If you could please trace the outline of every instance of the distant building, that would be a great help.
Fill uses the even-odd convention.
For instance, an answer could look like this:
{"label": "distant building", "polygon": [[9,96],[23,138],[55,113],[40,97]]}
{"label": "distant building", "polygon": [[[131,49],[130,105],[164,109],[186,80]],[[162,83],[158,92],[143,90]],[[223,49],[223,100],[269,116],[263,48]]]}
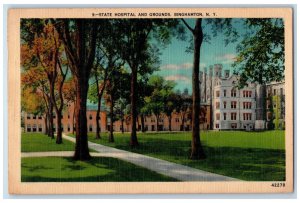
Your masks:
{"label": "distant building", "polygon": [[[24,121],[25,131],[28,132],[41,132],[45,133],[46,131],[46,120],[45,115],[35,115],[28,113],[24,112]],[[75,121],[73,120],[74,114],[74,105],[68,105],[62,116],[62,128],[63,132],[67,133],[71,133],[74,127],[74,131],[75,129]],[[87,118],[87,122],[88,132],[96,132],[96,109],[93,105],[88,105],[87,108],[87,112],[86,114]],[[102,129],[106,130],[107,128],[106,123],[106,111],[101,111],[100,116],[100,121],[101,131]],[[55,113],[53,113],[53,130],[56,131],[57,125],[57,118]]]}

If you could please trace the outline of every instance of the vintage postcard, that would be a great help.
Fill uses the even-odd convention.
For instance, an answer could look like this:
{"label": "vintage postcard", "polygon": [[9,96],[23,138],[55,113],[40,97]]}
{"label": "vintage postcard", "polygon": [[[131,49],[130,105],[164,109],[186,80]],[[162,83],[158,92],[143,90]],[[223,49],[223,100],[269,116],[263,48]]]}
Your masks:
{"label": "vintage postcard", "polygon": [[98,194],[193,193],[284,193],[293,192],[293,50],[292,8],[113,8],[71,9],[10,9],[8,15],[9,74],[9,193],[14,194]]}

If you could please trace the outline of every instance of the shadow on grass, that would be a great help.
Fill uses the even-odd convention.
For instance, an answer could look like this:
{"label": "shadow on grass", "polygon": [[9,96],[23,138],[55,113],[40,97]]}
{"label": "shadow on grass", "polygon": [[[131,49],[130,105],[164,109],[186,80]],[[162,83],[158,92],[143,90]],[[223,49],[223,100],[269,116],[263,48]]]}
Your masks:
{"label": "shadow on grass", "polygon": [[[42,158],[22,158],[22,172],[21,181],[24,182],[130,182],[149,181],[153,182],[158,181],[176,181],[175,179],[161,175],[151,171],[114,158],[100,157],[94,157],[90,160],[86,162],[79,161],[75,161],[71,158],[63,157],[57,157],[49,159],[49,157],[44,157]],[[48,165],[54,166],[49,169]],[[39,170],[31,170],[35,168]]]}
{"label": "shadow on grass", "polygon": [[140,146],[137,148],[131,149],[127,143],[115,143],[116,148],[142,154],[166,160],[199,169],[219,174],[244,180],[259,181],[285,181],[285,150],[264,149],[256,148],[223,147],[207,147],[206,143],[202,143],[207,157],[205,160],[189,160],[190,145],[190,141],[181,141],[172,140],[171,142],[167,140],[155,138],[153,140],[149,138],[146,142],[140,142]]}

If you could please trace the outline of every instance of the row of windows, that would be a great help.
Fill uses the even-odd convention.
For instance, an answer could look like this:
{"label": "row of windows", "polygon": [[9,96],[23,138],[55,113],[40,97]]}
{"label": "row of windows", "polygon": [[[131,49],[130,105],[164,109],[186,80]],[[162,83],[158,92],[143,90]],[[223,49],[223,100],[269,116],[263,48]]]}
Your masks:
{"label": "row of windows", "polygon": [[[37,116],[36,115],[32,115],[32,119],[42,119],[42,116],[41,115]],[[31,119],[31,115],[29,114],[27,114],[27,119]]]}
{"label": "row of windows", "polygon": [[[36,125],[32,125],[32,126],[29,124],[28,123],[26,130],[27,128],[27,132],[37,132],[37,129],[39,133],[40,132],[42,132],[42,125],[39,125],[38,129],[37,126]],[[89,131],[92,132],[93,130],[93,125],[90,125],[89,127]],[[71,130],[70,125],[68,125],[67,130],[69,133]],[[56,127],[54,124],[53,129],[53,131],[56,131]],[[63,131],[64,131],[64,127],[62,124],[61,129]],[[75,126],[72,127],[75,129]]]}
{"label": "row of windows", "polygon": [[[27,114],[27,118],[28,120],[31,119],[31,115],[29,114]],[[93,118],[93,116],[91,115],[89,115],[89,119],[92,120]],[[32,118],[33,119],[37,119],[37,116],[33,115]],[[57,118],[56,117],[56,114],[53,114],[53,119]],[[38,116],[38,119],[42,119],[42,116]],[[67,119],[70,119],[70,115],[66,116],[69,118]],[[63,119],[63,115],[62,114],[61,119]],[[101,119],[101,117],[98,118]]]}
{"label": "row of windows", "polygon": [[[247,91],[243,91],[243,97],[252,97],[252,91],[248,91],[250,90]],[[232,89],[231,92],[231,97],[236,97],[237,93],[238,92],[234,89]],[[216,92],[216,96],[217,98],[220,97],[220,92],[218,89]],[[223,90],[223,96],[226,97],[227,95],[227,90]]]}
{"label": "row of windows", "polygon": [[[230,127],[232,128],[230,129],[237,129],[237,123],[232,123]],[[220,125],[217,123],[216,125],[215,123],[215,128],[219,129]],[[253,129],[253,126],[251,125],[248,127],[251,129]],[[247,129],[247,125],[242,126],[245,128],[243,129]]]}
{"label": "row of windows", "polygon": [[[237,129],[237,123],[232,123],[231,125],[231,129]],[[220,127],[218,123],[214,126],[218,129],[220,128],[218,127]]]}
{"label": "row of windows", "polygon": [[[246,109],[251,109],[252,105],[251,102],[243,102],[243,108]],[[235,101],[231,101],[231,109],[236,109],[237,107],[237,102]],[[220,102],[216,102],[216,109],[220,109]],[[223,108],[226,109],[227,107],[227,103],[225,100],[223,103]]]}
{"label": "row of windows", "polygon": [[[252,113],[243,113],[243,120],[252,120]],[[230,116],[231,120],[236,120],[237,118],[237,113],[235,112],[231,113],[230,114],[228,113]],[[216,113],[216,120],[220,120],[220,113]],[[223,113],[223,120],[227,120],[227,113]]]}

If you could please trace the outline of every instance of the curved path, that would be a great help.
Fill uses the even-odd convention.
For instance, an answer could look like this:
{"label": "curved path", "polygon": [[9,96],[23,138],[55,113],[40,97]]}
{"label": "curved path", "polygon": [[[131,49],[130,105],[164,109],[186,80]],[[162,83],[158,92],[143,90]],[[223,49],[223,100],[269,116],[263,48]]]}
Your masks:
{"label": "curved path", "polygon": [[[117,158],[131,163],[148,169],[167,176],[172,177],[181,181],[240,181],[240,180],[229,177],[208,172],[186,166],[155,158],[143,155],[114,148],[91,142],[88,142],[89,148],[94,150],[99,153],[91,153],[92,156],[96,156],[109,157]],[[38,152],[22,153],[22,157],[30,157],[53,156],[72,156],[74,152],[66,151],[60,152]],[[64,135],[64,139],[75,142],[75,138],[68,136]]]}

